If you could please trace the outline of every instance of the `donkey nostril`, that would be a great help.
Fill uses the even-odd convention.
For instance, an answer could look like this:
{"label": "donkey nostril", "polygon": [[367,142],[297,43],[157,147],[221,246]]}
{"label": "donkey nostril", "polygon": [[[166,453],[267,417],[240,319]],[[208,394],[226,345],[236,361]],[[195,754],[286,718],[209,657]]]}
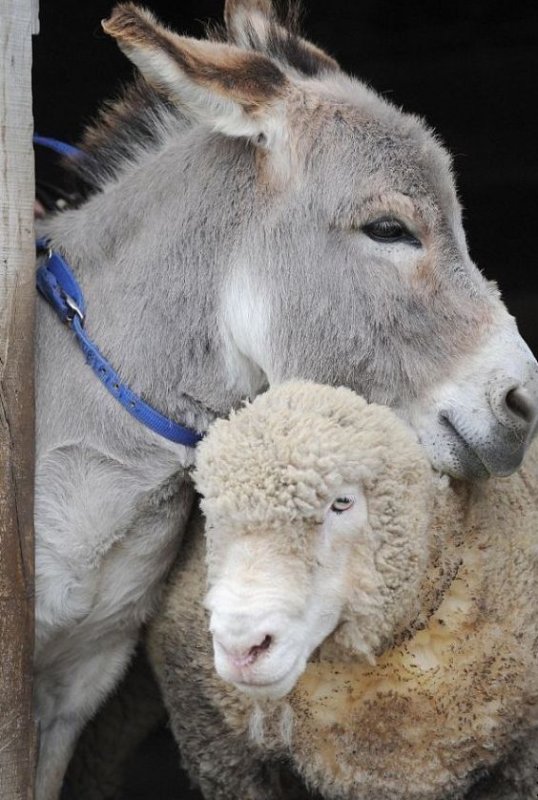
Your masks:
{"label": "donkey nostril", "polygon": [[269,634],[266,635],[261,643],[250,648],[248,655],[251,662],[255,661],[259,657],[261,653],[269,649],[272,643],[272,638]]}
{"label": "donkey nostril", "polygon": [[505,403],[510,412],[518,418],[530,425],[536,418],[538,411],[536,404],[532,402],[526,391],[518,387],[509,390],[505,396]]}

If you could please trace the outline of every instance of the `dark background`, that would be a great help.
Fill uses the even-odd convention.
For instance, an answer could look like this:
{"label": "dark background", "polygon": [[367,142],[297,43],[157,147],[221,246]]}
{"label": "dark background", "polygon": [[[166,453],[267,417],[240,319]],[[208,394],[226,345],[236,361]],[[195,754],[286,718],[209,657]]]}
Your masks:
{"label": "dark background", "polygon": [[[439,134],[454,155],[471,254],[486,275],[498,281],[506,301],[531,347],[538,353],[538,276],[534,246],[538,231],[538,173],[536,113],[538,64],[538,3],[519,0],[371,0],[333,0],[320,3],[304,0],[303,29],[310,38],[328,50],[342,65],[407,110],[423,115]],[[120,82],[131,75],[130,65],[101,30],[99,21],[110,13],[112,0],[41,0],[41,33],[35,43],[35,128],[41,133],[75,142],[85,123],[91,119],[101,100],[114,94]],[[189,796],[178,787],[172,769],[177,760],[173,746],[162,730],[130,766],[126,797],[175,800]],[[148,6],[180,33],[202,36],[206,20],[221,20],[223,0],[145,0]],[[46,168],[44,155],[38,153],[38,174]]]}

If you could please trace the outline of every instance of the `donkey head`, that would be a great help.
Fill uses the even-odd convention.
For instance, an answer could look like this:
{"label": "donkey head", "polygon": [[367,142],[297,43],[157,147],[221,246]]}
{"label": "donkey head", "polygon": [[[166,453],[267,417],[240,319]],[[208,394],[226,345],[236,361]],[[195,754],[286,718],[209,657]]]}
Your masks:
{"label": "donkey head", "polygon": [[205,203],[218,205],[225,185],[228,204],[238,210],[219,244],[219,337],[228,377],[246,394],[295,376],[350,387],[372,401],[392,406],[416,431],[436,467],[460,478],[509,473],[518,467],[536,427],[538,414],[538,367],[492,283],[487,282],[469,257],[448,154],[421,120],[399,110],[364,85],[343,73],[332,58],[279,23],[268,0],[228,0],[225,13],[228,41],[198,40],[178,36],[157,23],[151,14],[130,4],[118,6],[104,26],[149,82],[176,104],[199,131],[198,146],[205,152]]}

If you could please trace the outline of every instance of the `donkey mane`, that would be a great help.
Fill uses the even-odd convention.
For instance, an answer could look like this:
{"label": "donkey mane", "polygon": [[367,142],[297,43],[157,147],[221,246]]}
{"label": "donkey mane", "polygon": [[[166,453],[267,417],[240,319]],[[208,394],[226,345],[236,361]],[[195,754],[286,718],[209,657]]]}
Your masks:
{"label": "donkey mane", "polygon": [[83,155],[64,158],[65,166],[74,177],[82,181],[85,187],[83,194],[87,196],[102,189],[107,182],[117,177],[126,164],[134,162],[141,151],[147,152],[158,149],[171,122],[177,127],[188,127],[191,123],[164,91],[153,87],[140,77],[136,77],[131,83],[125,85],[117,98],[104,103],[93,122],[86,128],[78,145]]}

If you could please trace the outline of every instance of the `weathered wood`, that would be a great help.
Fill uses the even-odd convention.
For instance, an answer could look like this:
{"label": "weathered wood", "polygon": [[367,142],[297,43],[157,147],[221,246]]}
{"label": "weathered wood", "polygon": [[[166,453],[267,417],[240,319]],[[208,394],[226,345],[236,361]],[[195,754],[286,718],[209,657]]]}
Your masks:
{"label": "weathered wood", "polygon": [[4,800],[30,800],[33,796],[35,738],[31,707],[33,632],[33,432],[34,428],[33,383],[34,238],[33,229],[34,170],[32,147],[31,78],[31,34],[37,32],[37,0],[0,0],[0,399],[0,797]]}

